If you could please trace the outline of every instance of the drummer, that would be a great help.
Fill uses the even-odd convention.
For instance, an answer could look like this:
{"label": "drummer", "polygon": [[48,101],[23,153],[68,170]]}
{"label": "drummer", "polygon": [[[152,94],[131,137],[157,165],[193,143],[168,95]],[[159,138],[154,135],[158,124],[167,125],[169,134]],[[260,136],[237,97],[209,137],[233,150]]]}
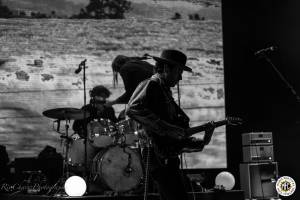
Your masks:
{"label": "drummer", "polygon": [[99,86],[96,86],[89,92],[90,96],[90,103],[85,106],[86,107],[82,107],[83,111],[85,109],[89,115],[89,117],[85,120],[87,121],[81,120],[75,120],[73,124],[73,128],[76,138],[77,133],[80,137],[84,137],[84,133],[85,125],[87,125],[91,120],[98,119],[108,119],[115,123],[117,120],[116,115],[115,117],[115,112],[112,106],[105,105],[106,101],[106,100],[111,94],[111,92],[105,87],[101,85],[97,85]]}

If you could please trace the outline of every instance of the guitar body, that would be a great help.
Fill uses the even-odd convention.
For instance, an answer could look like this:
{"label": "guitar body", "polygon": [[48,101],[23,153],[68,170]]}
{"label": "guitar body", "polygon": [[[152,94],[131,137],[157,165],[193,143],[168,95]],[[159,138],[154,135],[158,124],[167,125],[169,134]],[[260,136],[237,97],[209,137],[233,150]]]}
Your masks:
{"label": "guitar body", "polygon": [[181,152],[181,151],[185,146],[185,145],[189,139],[187,138],[180,140],[172,138],[165,136],[159,136],[157,135],[152,137],[152,145],[154,149],[155,152],[159,157],[164,159],[178,156]]}

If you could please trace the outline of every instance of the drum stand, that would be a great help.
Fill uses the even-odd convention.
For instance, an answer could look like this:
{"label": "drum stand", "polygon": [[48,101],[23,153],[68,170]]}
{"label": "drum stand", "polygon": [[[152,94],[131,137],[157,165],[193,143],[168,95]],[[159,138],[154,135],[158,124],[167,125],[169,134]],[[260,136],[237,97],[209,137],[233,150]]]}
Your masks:
{"label": "drum stand", "polygon": [[68,178],[69,178],[70,173],[69,172],[68,158],[69,156],[69,144],[71,139],[70,139],[68,135],[69,123],[68,124],[69,120],[67,118],[66,121],[65,127],[66,133],[66,135],[62,136],[61,137],[65,139],[65,147],[66,145],[65,153],[65,157],[63,165],[63,177]]}
{"label": "drum stand", "polygon": [[63,173],[62,175],[56,183],[48,190],[47,195],[51,194],[54,189],[55,191],[54,195],[61,196],[62,196],[66,195],[64,191],[61,191],[65,182],[69,177],[70,176],[68,160],[69,156],[69,148],[70,140],[71,140],[68,135],[68,132],[70,120],[66,118],[65,127],[65,135],[63,135],[59,136],[63,139],[65,139],[65,144],[64,142],[65,148],[65,156],[63,162]]}

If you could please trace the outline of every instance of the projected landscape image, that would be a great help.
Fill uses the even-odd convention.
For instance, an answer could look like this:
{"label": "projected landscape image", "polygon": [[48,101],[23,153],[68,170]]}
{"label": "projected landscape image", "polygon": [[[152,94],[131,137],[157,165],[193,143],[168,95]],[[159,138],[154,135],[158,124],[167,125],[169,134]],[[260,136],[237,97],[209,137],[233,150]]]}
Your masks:
{"label": "projected landscape image", "polygon": [[[121,80],[117,88],[113,88],[111,62],[119,54],[130,56],[141,56],[146,53],[159,56],[162,50],[173,48],[185,52],[188,57],[187,65],[193,69],[193,73],[184,73],[180,86],[180,98],[181,106],[191,119],[191,127],[213,120],[225,119],[222,27],[221,10],[221,0],[188,0],[184,1],[142,0],[131,0],[129,9],[124,14],[125,19],[78,19],[69,17],[79,14],[81,9],[88,5],[89,0],[47,0],[39,2],[32,0],[5,0],[1,3],[6,5],[16,14],[22,13],[22,17],[16,18],[0,19],[0,144],[6,146],[11,161],[18,157],[35,157],[47,145],[55,147],[58,152],[62,152],[62,144],[60,135],[53,126],[53,120],[42,115],[45,110],[64,107],[81,108],[83,104],[83,81],[82,74],[75,74],[78,64],[85,59],[88,67],[86,73],[88,90],[97,85],[103,85],[109,88],[112,93],[110,100],[114,99],[124,92]],[[226,152],[225,127],[220,127],[216,129],[211,142],[203,152],[184,154],[186,168],[221,168],[226,167]],[[46,13],[47,17],[34,18],[32,13]],[[113,106],[117,114],[123,109],[125,105]],[[174,99],[178,100],[177,90],[173,90]],[[65,132],[64,121],[60,126],[60,131]],[[196,137],[202,137],[204,133],[199,133]]]}

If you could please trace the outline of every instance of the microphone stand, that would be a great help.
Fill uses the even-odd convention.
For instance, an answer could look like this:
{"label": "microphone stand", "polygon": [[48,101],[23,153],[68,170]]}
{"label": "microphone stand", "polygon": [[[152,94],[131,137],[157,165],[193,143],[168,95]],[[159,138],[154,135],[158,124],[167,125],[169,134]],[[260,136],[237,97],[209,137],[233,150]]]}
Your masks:
{"label": "microphone stand", "polygon": [[[262,56],[271,66],[276,73],[278,75],[282,82],[284,82],[284,83],[293,95],[296,101],[296,106],[297,104],[296,108],[298,112],[299,109],[300,101],[300,98],[296,91],[293,87],[283,75],[277,68],[268,56],[264,53],[263,52]],[[296,124],[299,124],[300,122],[298,120],[298,116],[296,119]]]}
{"label": "microphone stand", "polygon": [[300,103],[300,98],[299,96],[293,87],[288,81],[277,68],[268,56],[264,53],[263,52],[262,56],[271,66],[276,73],[279,77],[285,84],[288,88],[295,98],[297,103]]}
{"label": "microphone stand", "polygon": [[[84,152],[85,158],[85,170],[84,177],[87,183],[88,181],[88,174],[87,157],[87,126],[85,125],[84,128],[84,144],[85,154]],[[83,62],[83,78],[84,94],[84,124],[85,124],[86,120],[87,116],[86,115],[86,62]],[[88,183],[87,186],[87,190],[85,191],[88,191]]]}
{"label": "microphone stand", "polygon": [[[84,97],[84,107],[83,111],[84,117],[83,116],[84,126],[84,161],[85,165],[84,172],[84,178],[86,181],[88,183],[88,174],[87,157],[87,127],[85,123],[86,123],[87,116],[86,105],[86,68],[89,68],[86,65],[86,61],[88,60],[84,59],[79,65],[79,68],[77,68],[81,70],[74,71],[76,72],[74,73],[79,73],[83,68],[83,79]],[[87,190],[88,192],[89,184],[87,184],[87,187],[86,192]]]}

